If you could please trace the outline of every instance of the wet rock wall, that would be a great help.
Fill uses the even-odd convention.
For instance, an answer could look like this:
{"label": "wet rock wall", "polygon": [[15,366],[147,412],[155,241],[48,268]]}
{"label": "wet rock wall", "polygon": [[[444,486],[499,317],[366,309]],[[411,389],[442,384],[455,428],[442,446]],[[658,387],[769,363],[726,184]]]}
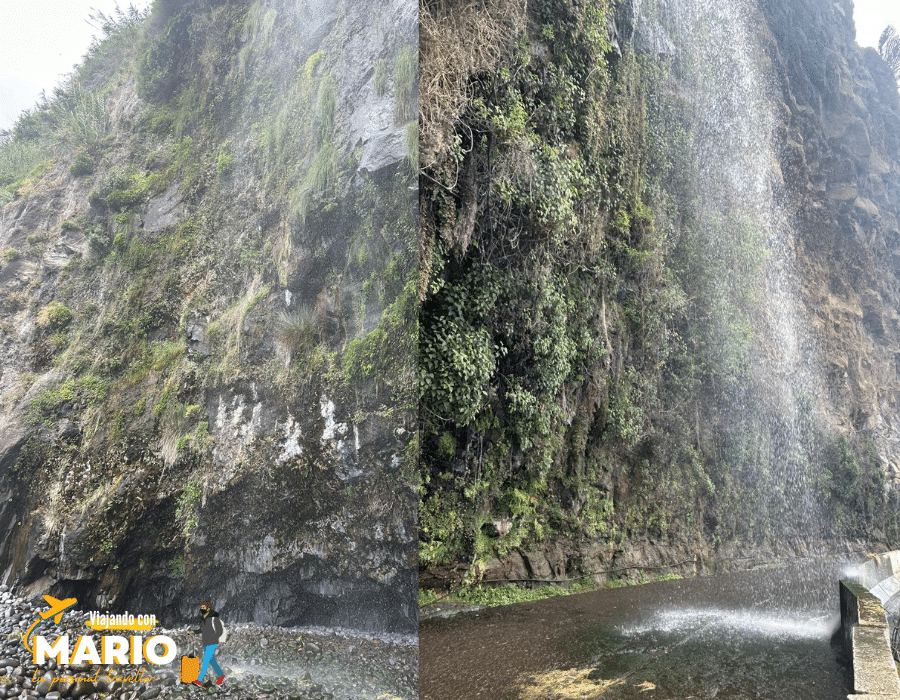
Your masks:
{"label": "wet rock wall", "polygon": [[[193,617],[199,600],[210,599],[226,619],[281,625],[318,624],[381,631],[414,631],[415,496],[410,477],[414,379],[413,318],[404,288],[414,275],[415,187],[408,159],[416,76],[403,69],[415,47],[416,13],[410,3],[310,3],[265,1],[250,3],[157,3],[129,47],[116,29],[76,76],[97,90],[110,125],[102,140],[74,150],[60,148],[3,209],[0,245],[11,251],[0,266],[0,293],[4,310],[0,381],[0,482],[5,495],[0,516],[1,579],[24,595],[74,596],[86,608],[153,612],[170,624]],[[88,173],[71,167],[79,153],[91,163]]]}

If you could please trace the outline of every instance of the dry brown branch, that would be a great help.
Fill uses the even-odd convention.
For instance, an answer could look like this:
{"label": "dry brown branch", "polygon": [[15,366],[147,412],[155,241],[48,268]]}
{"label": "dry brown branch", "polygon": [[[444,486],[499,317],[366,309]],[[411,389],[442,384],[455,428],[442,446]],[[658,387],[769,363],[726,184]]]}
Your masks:
{"label": "dry brown branch", "polygon": [[481,2],[466,2],[462,0],[421,0],[420,5],[419,121],[420,135],[420,168],[427,169],[434,165],[449,148],[452,130],[469,97],[468,88],[470,76],[495,69],[511,44],[525,28],[528,0],[485,0]]}

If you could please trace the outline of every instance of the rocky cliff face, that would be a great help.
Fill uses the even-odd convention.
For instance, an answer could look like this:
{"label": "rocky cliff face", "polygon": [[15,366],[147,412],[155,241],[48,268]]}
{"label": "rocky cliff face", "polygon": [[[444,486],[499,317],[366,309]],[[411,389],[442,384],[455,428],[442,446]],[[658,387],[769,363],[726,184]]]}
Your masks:
{"label": "rocky cliff face", "polygon": [[819,365],[824,380],[821,406],[829,424],[837,431],[871,436],[893,483],[900,481],[900,443],[898,439],[898,350],[900,343],[897,270],[900,203],[900,112],[894,75],[873,49],[860,49],[855,43],[851,3],[768,2],[763,5],[768,29],[762,33],[778,92],[778,131],[785,200],[797,231],[804,321],[817,348],[809,360]]}
{"label": "rocky cliff face", "polygon": [[149,17],[113,22],[64,90],[22,118],[5,147],[39,155],[31,172],[5,170],[1,239],[0,297],[3,308],[0,432],[0,561],[3,581],[31,594],[75,595],[83,607],[152,612],[171,622],[192,615],[200,599],[209,599],[227,619],[274,624],[333,624],[366,629],[414,631],[415,495],[412,483],[414,368],[415,189],[410,160],[414,133],[416,12],[403,0],[366,4],[267,0],[239,3],[157,1]]}
{"label": "rocky cliff face", "polygon": [[[475,579],[512,580],[637,576],[636,570],[693,572],[721,563],[897,543],[896,360],[898,101],[895,79],[876,53],[854,45],[851,3],[734,0],[714,5],[684,0],[609,3],[586,8],[566,0],[546,0],[533,4],[505,3],[459,30],[461,35],[511,26],[509,57],[471,55],[468,100],[457,101],[456,123],[442,131],[434,108],[424,112],[428,145],[422,209],[423,389],[420,574],[427,587]],[[463,50],[435,30],[449,4],[425,2],[429,24],[423,24],[423,72],[449,73],[444,57]],[[453,364],[460,356],[470,358],[466,370]]]}

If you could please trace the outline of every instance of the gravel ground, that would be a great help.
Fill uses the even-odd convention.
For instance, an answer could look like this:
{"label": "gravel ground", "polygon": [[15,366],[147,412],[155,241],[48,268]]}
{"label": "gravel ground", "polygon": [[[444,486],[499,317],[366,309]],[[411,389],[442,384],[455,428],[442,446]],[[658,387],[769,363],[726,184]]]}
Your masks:
{"label": "gravel ground", "polygon": [[[191,628],[157,628],[147,632],[109,631],[119,636],[163,634],[175,639],[179,658],[167,665],[57,665],[53,660],[36,667],[21,638],[47,604],[43,600],[30,602],[12,595],[5,586],[0,586],[0,698],[62,698],[142,700],[215,696],[234,699],[373,700],[416,700],[418,681],[418,635],[375,634],[343,629],[262,627],[255,625],[228,625],[228,640],[217,649],[216,657],[227,676],[222,686],[215,686],[209,670],[205,689],[179,683],[180,656],[202,651],[196,636],[189,633]],[[58,634],[68,633],[72,652],[78,635],[91,634],[99,651],[101,634],[84,626],[89,614],[71,610],[66,612],[60,626],[43,622],[35,632],[52,640]],[[74,678],[74,682],[60,681],[50,682],[59,677]]]}

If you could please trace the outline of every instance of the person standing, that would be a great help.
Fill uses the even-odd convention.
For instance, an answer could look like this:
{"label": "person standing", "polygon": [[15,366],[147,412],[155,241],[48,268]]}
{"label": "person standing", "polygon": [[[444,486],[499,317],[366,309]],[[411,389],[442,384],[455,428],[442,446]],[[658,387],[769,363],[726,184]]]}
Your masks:
{"label": "person standing", "polygon": [[199,631],[204,652],[197,680],[193,681],[195,685],[203,687],[203,679],[210,664],[217,676],[216,685],[222,685],[225,675],[215,658],[215,650],[224,632],[224,626],[217,612],[213,610],[210,601],[203,601],[200,607],[200,613],[202,617],[201,627]]}

